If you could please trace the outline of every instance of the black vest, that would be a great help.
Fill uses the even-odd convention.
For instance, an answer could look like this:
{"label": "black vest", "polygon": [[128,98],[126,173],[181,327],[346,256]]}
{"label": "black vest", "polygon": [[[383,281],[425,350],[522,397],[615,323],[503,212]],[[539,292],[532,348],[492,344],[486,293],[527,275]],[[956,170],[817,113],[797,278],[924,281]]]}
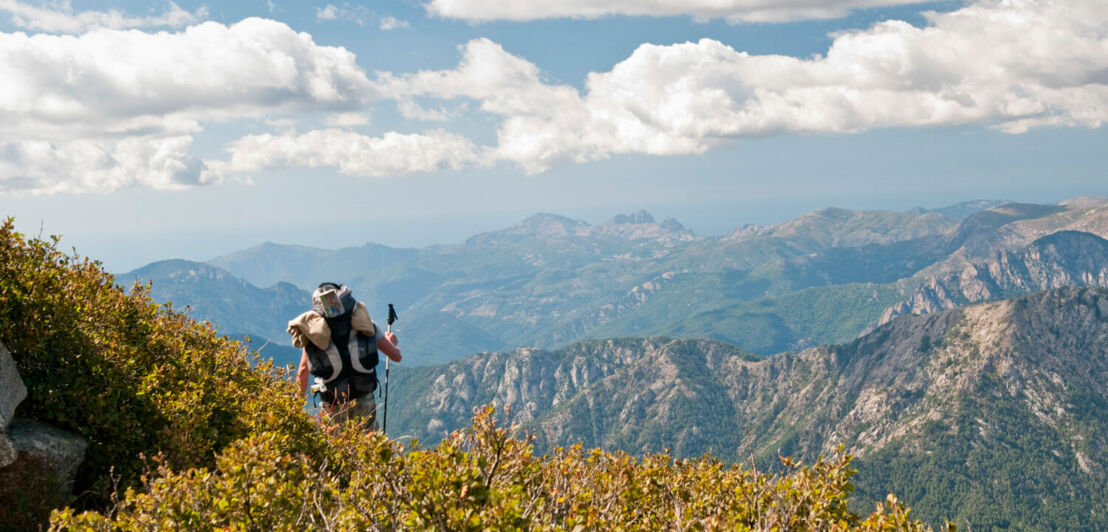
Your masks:
{"label": "black vest", "polygon": [[322,350],[310,342],[306,346],[309,372],[323,382],[324,387],[320,395],[327,404],[365,396],[374,392],[378,383],[376,368],[379,361],[375,338],[351,329],[351,312],[335,318],[325,318],[331,330],[331,341],[327,348]]}

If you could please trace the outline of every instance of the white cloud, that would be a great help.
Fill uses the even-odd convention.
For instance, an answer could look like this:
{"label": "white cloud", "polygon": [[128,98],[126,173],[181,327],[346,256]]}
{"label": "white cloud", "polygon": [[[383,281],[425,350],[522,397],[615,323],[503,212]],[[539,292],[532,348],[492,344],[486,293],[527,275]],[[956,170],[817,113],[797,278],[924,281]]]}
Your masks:
{"label": "white cloud", "polygon": [[[608,71],[588,74],[582,88],[548,83],[537,66],[485,38],[462,45],[457,68],[398,75],[383,72],[371,81],[347,49],[316,45],[311,36],[272,20],[250,19],[228,26],[208,21],[175,33],[99,28],[78,36],[0,34],[0,193],[105,190],[134,186],[174,189],[233,175],[284,167],[332,167],[350,175],[381,176],[466,168],[507,160],[534,174],[556,166],[629,153],[661,155],[699,153],[739,139],[791,133],[855,132],[875,128],[977,124],[1016,133],[1044,125],[1099,127],[1108,117],[1108,3],[1097,0],[983,0],[950,13],[928,13],[925,28],[893,20],[835,35],[827,54],[806,58],[748,54],[711,39],[668,45],[644,44]],[[480,147],[460,136],[439,130],[418,134],[385,133],[374,137],[334,128],[296,134],[301,112],[337,128],[367,124],[367,103],[394,99],[402,116],[412,120],[456,121],[473,106],[499,122],[496,147]],[[192,154],[193,140],[211,123],[245,118],[269,121],[280,133],[246,136],[230,144],[228,161],[202,161]]]}
{"label": "white cloud", "polygon": [[316,8],[316,18],[320,21],[340,21],[352,22],[360,26],[367,26],[372,16],[372,12],[363,6],[355,5],[344,3],[342,7],[331,4],[327,4],[324,8]]}
{"label": "white cloud", "polygon": [[0,193],[42,193],[106,191],[138,186],[167,190],[174,190],[209,182],[216,178],[191,152],[192,136],[172,136],[168,137],[131,137],[116,141],[76,140],[61,142],[51,142],[43,140],[14,140],[0,141]]}
{"label": "white cloud", "polygon": [[303,134],[287,133],[279,135],[266,134],[246,136],[232,143],[228,149],[232,157],[225,163],[209,163],[221,173],[238,174],[277,168],[336,168],[343,174],[368,177],[392,176],[439,170],[456,170],[485,164],[486,159],[467,138],[441,131],[433,131],[426,134],[405,134],[389,132],[377,138],[339,129],[312,130]]}
{"label": "white cloud", "polygon": [[124,29],[128,28],[167,27],[180,28],[204,19],[208,16],[208,9],[202,6],[193,13],[184,10],[172,1],[166,2],[168,9],[157,15],[141,17],[130,16],[118,10],[74,12],[68,0],[50,3],[57,9],[39,7],[15,0],[0,0],[0,11],[8,12],[13,23],[19,28],[57,33],[79,33],[98,28]]}
{"label": "white cloud", "polygon": [[453,109],[448,109],[441,105],[434,109],[426,107],[410,99],[403,99],[397,102],[397,107],[402,116],[411,120],[439,122],[446,122],[459,117],[468,109],[468,105],[464,105],[457,106]]}
{"label": "white cloud", "polygon": [[96,153],[104,155],[95,161],[127,170],[133,148],[122,139],[134,137],[141,146],[177,138],[175,146],[189,146],[178,141],[202,131],[203,123],[300,111],[359,109],[375,96],[373,86],[349,50],[317,45],[307,33],[297,33],[283,23],[259,19],[248,19],[229,26],[208,21],[175,33],[97,29],[79,36],[32,35],[0,33],[0,113],[0,142],[9,154],[22,154],[20,158],[47,161],[60,173],[52,178],[33,170],[4,173],[5,189],[52,190],[58,188],[51,180],[69,180],[82,190],[100,183],[106,189],[130,185],[169,186],[192,181],[179,179],[181,172],[118,180],[108,167],[82,164]]}
{"label": "white cloud", "polygon": [[777,22],[797,20],[839,18],[855,9],[923,3],[925,0],[661,0],[574,0],[515,2],[499,0],[432,0],[424,4],[428,13],[436,16],[476,21],[506,20],[521,21],[556,18],[595,18],[617,15],[662,16],[691,16],[699,20],[724,19],[732,23],[749,22]]}
{"label": "white cloud", "polygon": [[387,73],[379,74],[378,85],[383,95],[402,101],[415,96],[429,96],[442,99],[469,98],[480,100],[482,109],[496,114],[507,115],[551,112],[549,103],[560,102],[559,109],[579,99],[577,91],[569,86],[551,86],[543,83],[539,69],[533,64],[507,52],[498,44],[486,38],[472,40],[460,48],[462,59],[457,69],[440,71],[421,71],[414,74],[398,76]]}
{"label": "white cloud", "polygon": [[749,55],[713,40],[662,46],[645,44],[608,72],[589,74],[583,94],[572,87],[545,84],[537,67],[483,38],[464,46],[457,69],[380,77],[383,90],[394,98],[476,99],[484,111],[502,116],[497,155],[535,173],[563,163],[592,160],[620,153],[676,154],[698,153],[734,139],[789,133],[862,131],[870,128],[980,124],[1018,133],[1039,125],[1099,127],[1108,114],[1108,3],[1093,1],[988,0],[948,13],[929,13],[927,28],[896,21],[880,22],[869,29],[838,33],[826,55],[806,59],[769,55]]}
{"label": "white cloud", "polygon": [[322,8],[317,8],[316,15],[318,20],[324,20],[328,21],[338,19],[338,8],[333,5],[329,4]]}
{"label": "white cloud", "polygon": [[193,120],[257,115],[279,109],[356,107],[373,97],[372,85],[349,51],[341,48],[316,45],[307,33],[298,33],[282,23],[259,19],[248,19],[230,26],[207,21],[178,33],[96,30],[77,37],[0,33],[0,78],[6,81],[0,88],[0,109],[9,123],[103,129],[106,122],[120,128],[137,121],[142,128],[150,127],[142,118],[171,124],[182,117]]}
{"label": "white cloud", "polygon": [[406,29],[410,27],[410,23],[404,20],[399,20],[390,16],[380,18],[379,29],[386,31],[397,29]]}
{"label": "white cloud", "polygon": [[357,112],[349,112],[345,113],[337,113],[329,115],[325,118],[325,122],[328,126],[337,127],[364,126],[370,123],[369,119],[365,114]]}

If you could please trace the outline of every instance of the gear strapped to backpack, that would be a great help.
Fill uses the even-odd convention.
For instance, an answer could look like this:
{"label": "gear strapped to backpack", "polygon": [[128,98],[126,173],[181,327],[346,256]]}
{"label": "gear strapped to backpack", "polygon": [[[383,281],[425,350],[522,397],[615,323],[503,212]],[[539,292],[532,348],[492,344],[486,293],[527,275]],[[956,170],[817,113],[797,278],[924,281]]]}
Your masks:
{"label": "gear strapped to backpack", "polygon": [[378,384],[376,369],[379,359],[375,336],[370,336],[352,327],[352,317],[357,303],[348,287],[334,283],[323,283],[312,293],[313,310],[324,318],[330,330],[330,344],[324,350],[310,342],[305,346],[309,372],[323,385],[320,391],[321,397],[326,403],[340,402],[374,393]]}

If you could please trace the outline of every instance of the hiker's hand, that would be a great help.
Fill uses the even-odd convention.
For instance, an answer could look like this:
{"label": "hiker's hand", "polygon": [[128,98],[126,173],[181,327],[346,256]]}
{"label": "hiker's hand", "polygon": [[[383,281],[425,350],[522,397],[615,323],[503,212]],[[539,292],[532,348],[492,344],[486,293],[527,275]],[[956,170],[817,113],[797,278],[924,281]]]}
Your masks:
{"label": "hiker's hand", "polygon": [[393,344],[394,346],[398,345],[398,339],[396,335],[394,333],[390,332],[386,332],[385,338]]}

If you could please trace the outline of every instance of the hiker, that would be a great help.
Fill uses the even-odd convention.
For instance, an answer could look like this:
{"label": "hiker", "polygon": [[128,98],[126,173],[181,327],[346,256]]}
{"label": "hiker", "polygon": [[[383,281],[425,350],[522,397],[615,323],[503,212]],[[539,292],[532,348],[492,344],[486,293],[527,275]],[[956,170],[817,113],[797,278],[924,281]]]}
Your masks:
{"label": "hiker", "polygon": [[356,301],[348,287],[336,283],[324,282],[312,294],[312,309],[289,321],[288,331],[292,337],[294,346],[303,348],[297,376],[302,395],[308,391],[309,374],[315,376],[317,390],[323,402],[323,414],[329,423],[340,423],[350,419],[362,420],[372,430],[377,430],[375,392],[378,386],[376,368],[379,359],[378,351],[383,352],[393,363],[402,361],[396,334],[380,330],[370,318],[368,311],[362,302]]}

